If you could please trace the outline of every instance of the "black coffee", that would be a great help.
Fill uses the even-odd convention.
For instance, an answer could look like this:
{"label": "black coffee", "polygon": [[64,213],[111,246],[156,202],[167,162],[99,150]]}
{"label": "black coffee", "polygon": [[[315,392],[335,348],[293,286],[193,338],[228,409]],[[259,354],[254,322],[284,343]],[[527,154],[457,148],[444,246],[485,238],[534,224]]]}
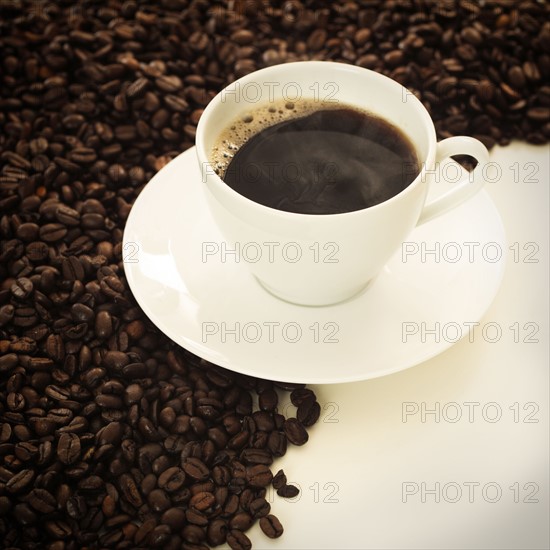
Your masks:
{"label": "black coffee", "polygon": [[385,120],[355,109],[346,107],[315,110],[304,115],[287,119],[262,129],[250,137],[237,149],[222,175],[225,182],[239,193],[258,203],[284,211],[309,214],[332,214],[359,210],[384,202],[406,188],[419,173],[419,164],[413,147],[401,131]]}

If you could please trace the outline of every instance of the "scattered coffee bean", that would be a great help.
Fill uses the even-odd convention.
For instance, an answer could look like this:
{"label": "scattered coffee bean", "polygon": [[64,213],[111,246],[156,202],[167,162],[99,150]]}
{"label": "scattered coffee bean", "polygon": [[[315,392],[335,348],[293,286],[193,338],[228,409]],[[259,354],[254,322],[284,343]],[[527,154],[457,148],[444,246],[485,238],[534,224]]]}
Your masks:
{"label": "scattered coffee bean", "polygon": [[300,446],[304,444],[308,441],[309,437],[307,432],[302,424],[298,419],[294,418],[290,418],[285,421],[284,426],[284,432],[289,440],[293,445]]}
{"label": "scattered coffee bean", "polygon": [[243,532],[249,529],[253,523],[253,518],[249,513],[245,512],[238,512],[230,519],[229,524],[229,528],[231,531],[238,530]]}
{"label": "scattered coffee bean", "polygon": [[292,498],[296,497],[299,493],[299,489],[295,485],[286,484],[278,489],[277,490],[277,494],[282,497],[285,498]]}
{"label": "scattered coffee bean", "polygon": [[261,518],[259,523],[262,530],[269,538],[276,538],[280,537],[283,533],[283,528],[280,522],[276,516],[270,514]]}
{"label": "scattered coffee bean", "polygon": [[256,519],[266,516],[270,512],[271,508],[270,504],[265,498],[261,497],[262,498],[257,498],[251,501],[249,505],[249,510],[253,518]]}
{"label": "scattered coffee bean", "polygon": [[308,399],[300,403],[297,410],[297,419],[302,425],[306,427],[310,427],[318,421],[320,414],[321,410],[320,406],[318,402],[312,399]]}
{"label": "scattered coffee bean", "polygon": [[226,541],[232,550],[249,550],[252,548],[252,544],[249,538],[241,531],[236,529],[231,529],[227,535]]}
{"label": "scattered coffee bean", "polygon": [[272,486],[277,490],[286,485],[287,483],[287,478],[283,470],[281,468],[275,475],[272,480]]}

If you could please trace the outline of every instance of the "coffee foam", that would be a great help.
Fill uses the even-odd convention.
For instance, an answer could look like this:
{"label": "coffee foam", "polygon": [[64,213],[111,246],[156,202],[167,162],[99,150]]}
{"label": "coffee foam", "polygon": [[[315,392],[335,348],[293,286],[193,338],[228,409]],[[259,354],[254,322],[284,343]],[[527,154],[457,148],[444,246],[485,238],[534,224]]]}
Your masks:
{"label": "coffee foam", "polygon": [[309,115],[314,111],[332,109],[349,108],[360,111],[358,108],[336,102],[327,102],[311,99],[303,99],[295,102],[286,102],[282,100],[278,102],[270,102],[253,107],[234,120],[220,135],[213,146],[210,157],[210,161],[215,172],[222,178],[233,157],[239,149],[250,138],[267,128],[284,121]]}

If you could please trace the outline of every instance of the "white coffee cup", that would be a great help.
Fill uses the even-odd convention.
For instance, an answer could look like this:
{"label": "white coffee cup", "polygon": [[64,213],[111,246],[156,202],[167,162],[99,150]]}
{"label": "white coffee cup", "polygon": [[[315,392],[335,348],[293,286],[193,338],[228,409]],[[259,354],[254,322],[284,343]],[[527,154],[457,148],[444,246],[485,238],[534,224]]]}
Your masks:
{"label": "white coffee cup", "polygon": [[[240,253],[247,252],[247,257],[242,259],[265,289],[281,299],[298,304],[316,306],[332,304],[351,298],[367,286],[416,226],[457,206],[478,192],[483,187],[482,169],[488,161],[488,151],[482,143],[470,136],[453,137],[437,142],[433,121],[421,102],[403,86],[389,78],[367,69],[341,63],[317,61],[305,61],[272,66],[249,74],[229,85],[211,101],[202,114],[196,133],[196,150],[210,210],[228,246]],[[211,152],[222,131],[239,116],[252,112],[256,106],[269,102],[294,101],[308,99],[313,101],[330,100],[371,112],[398,127],[409,139],[416,150],[421,166],[421,172],[404,190],[382,203],[360,210],[345,213],[316,215],[295,213],[277,210],[250,200],[227,185],[216,173],[211,163]],[[430,182],[436,177],[445,180],[445,171],[438,172],[437,168],[446,158],[461,154],[470,155],[478,161],[477,167],[442,196],[425,205]]]}

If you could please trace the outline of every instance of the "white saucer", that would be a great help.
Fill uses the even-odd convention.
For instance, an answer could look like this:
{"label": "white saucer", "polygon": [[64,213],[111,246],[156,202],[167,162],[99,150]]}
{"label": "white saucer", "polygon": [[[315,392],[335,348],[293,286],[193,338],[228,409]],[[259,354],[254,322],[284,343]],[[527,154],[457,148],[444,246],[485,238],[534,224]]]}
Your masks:
{"label": "white saucer", "polygon": [[[204,246],[220,246],[224,241],[207,208],[195,152],[194,147],[181,154],[161,170],[142,191],[132,209],[125,228],[123,251],[127,279],[139,305],[158,328],[184,348],[209,361],[235,371],[263,378],[292,382],[323,383],[349,382],[382,376],[416,365],[448,349],[483,316],[496,294],[503,276],[507,248],[501,218],[489,196],[483,191],[450,213],[416,228],[407,240],[407,262],[403,261],[401,248],[365,291],[348,302],[326,307],[303,307],[281,301],[265,291],[248,271],[245,261],[236,262],[234,255],[226,254],[224,261],[203,255]],[[439,241],[440,257],[430,252],[436,249]],[[463,252],[461,259],[454,262],[457,251]],[[495,261],[499,249],[503,256]]]}

